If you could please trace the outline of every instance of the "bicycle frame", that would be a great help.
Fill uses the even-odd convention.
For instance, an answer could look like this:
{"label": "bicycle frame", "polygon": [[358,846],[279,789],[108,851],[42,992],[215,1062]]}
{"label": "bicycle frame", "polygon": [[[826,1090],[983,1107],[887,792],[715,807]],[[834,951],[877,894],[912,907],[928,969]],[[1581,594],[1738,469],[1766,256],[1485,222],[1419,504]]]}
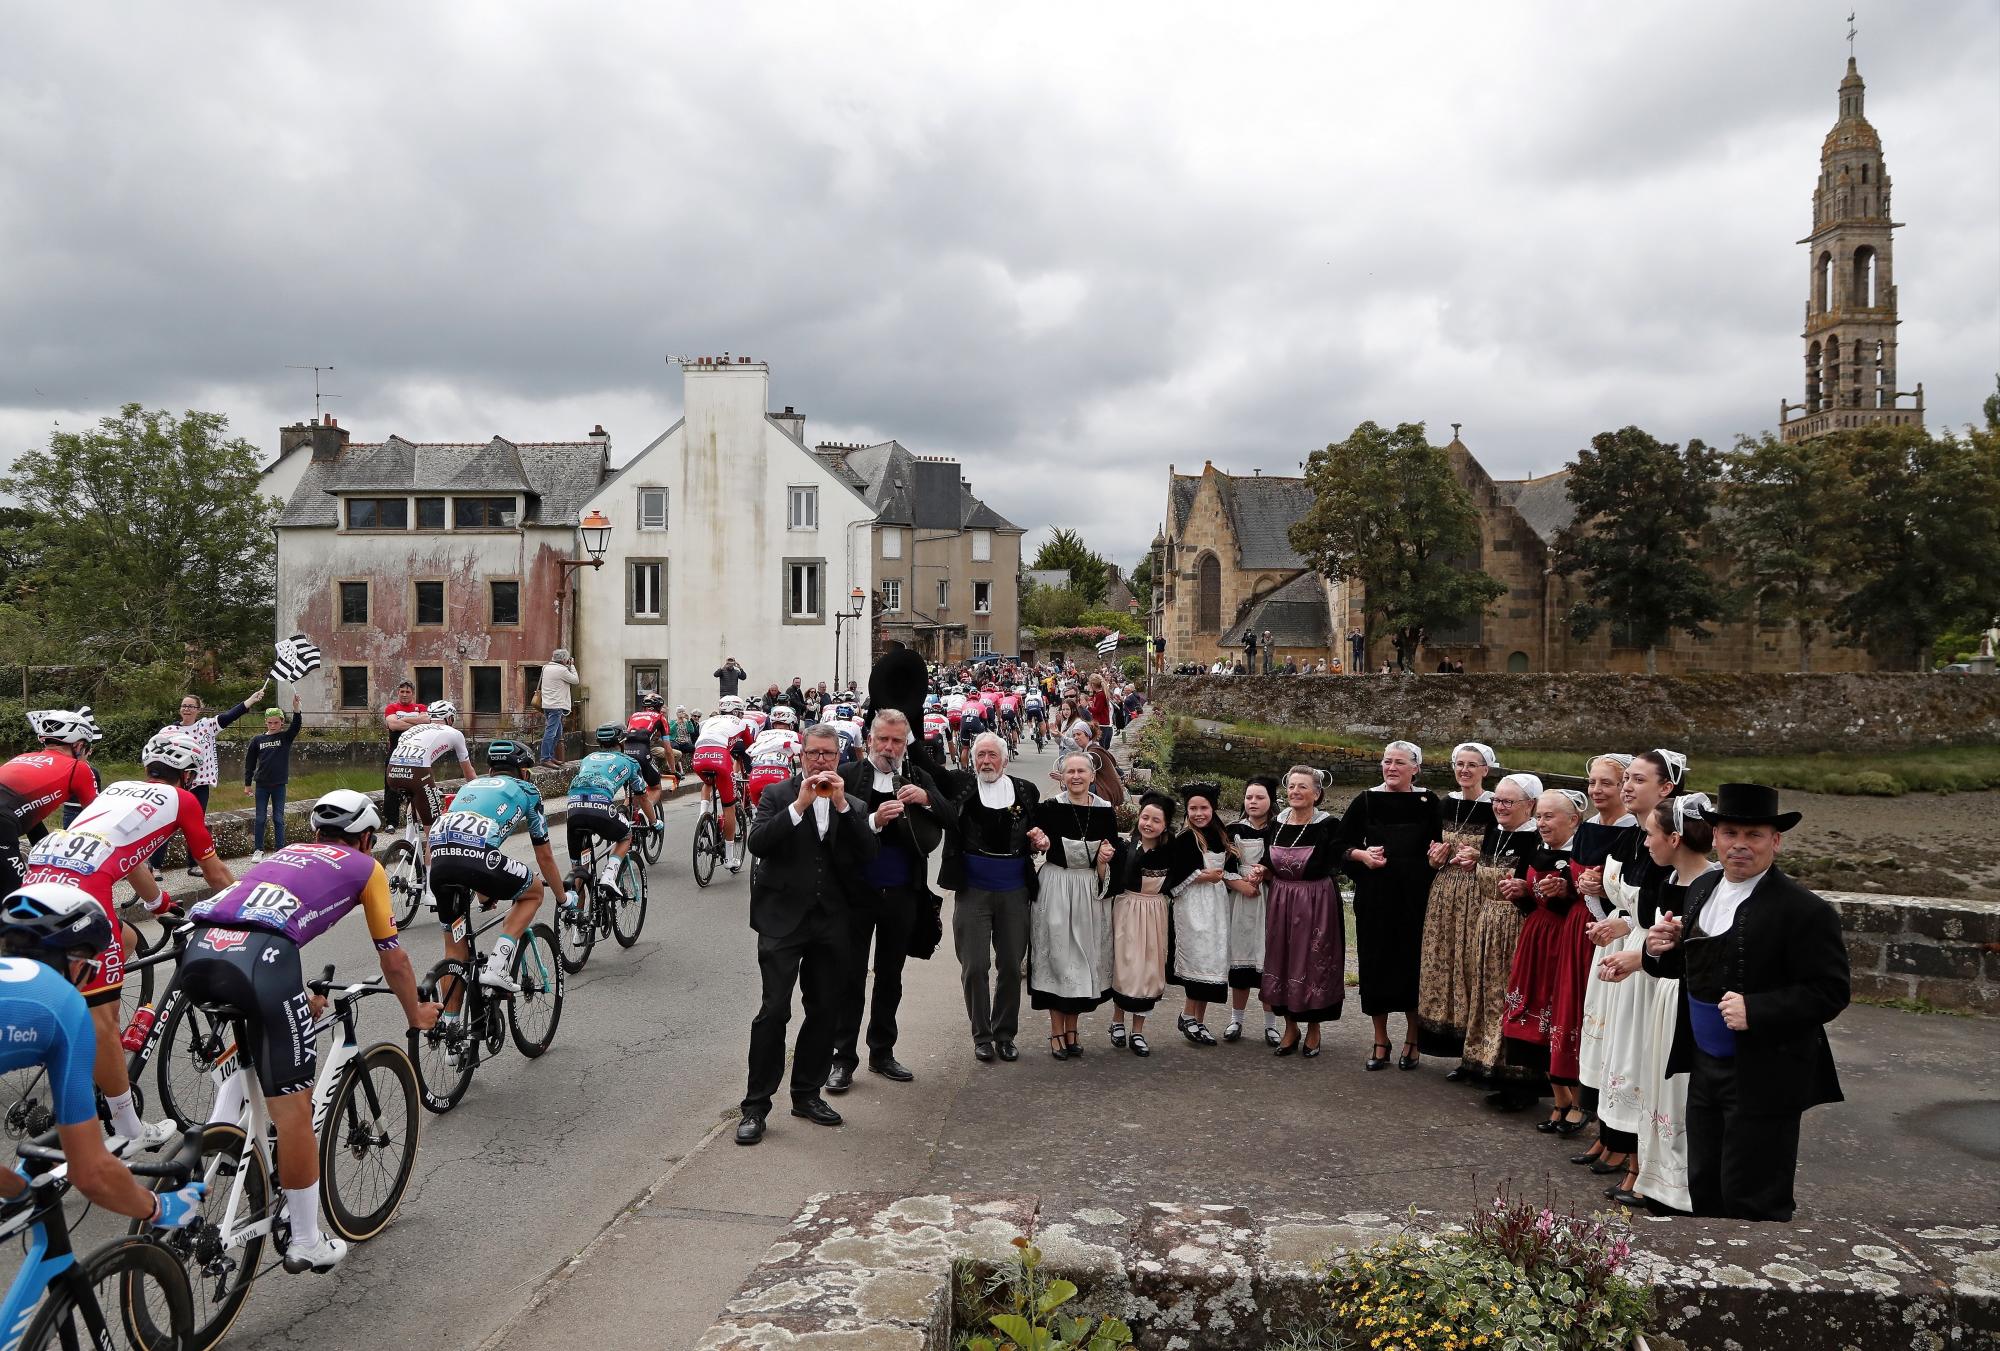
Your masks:
{"label": "bicycle frame", "polygon": [[[25,1229],[31,1229],[22,1266],[0,1305],[0,1351],[16,1351],[45,1295],[59,1282],[80,1280],[61,1201],[66,1168],[28,1178],[29,1193],[35,1199],[0,1227],[0,1242],[13,1237]],[[82,1290],[71,1289],[74,1294],[85,1295],[89,1289],[86,1281]],[[95,1299],[79,1299],[79,1303],[90,1308]]]}

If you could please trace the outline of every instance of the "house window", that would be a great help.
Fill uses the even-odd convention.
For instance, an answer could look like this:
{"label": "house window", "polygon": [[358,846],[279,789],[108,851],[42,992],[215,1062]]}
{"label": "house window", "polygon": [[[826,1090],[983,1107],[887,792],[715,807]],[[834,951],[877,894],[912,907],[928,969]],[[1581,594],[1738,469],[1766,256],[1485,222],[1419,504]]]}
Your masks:
{"label": "house window", "polygon": [[794,486],[789,489],[789,528],[794,529],[816,529],[818,524],[817,517],[817,488]]}
{"label": "house window", "polygon": [[974,612],[980,614],[990,614],[992,609],[992,583],[988,581],[974,581]]}
{"label": "house window", "polygon": [[887,579],[882,584],[882,608],[884,612],[900,612],[902,608],[902,579]]}
{"label": "house window", "polygon": [[787,617],[790,622],[823,622],[822,593],[823,589],[824,565],[821,561],[789,560],[786,566],[787,592]]}
{"label": "house window", "polygon": [[344,625],[366,625],[369,621],[370,604],[369,589],[370,584],[366,581],[342,581],[338,585],[339,624]]}
{"label": "house window", "polygon": [[992,652],[992,634],[984,632],[976,632],[971,635],[972,647],[972,654],[976,657],[988,655]]}
{"label": "house window", "polygon": [[543,667],[539,662],[520,665],[521,683],[521,708],[527,710],[534,708],[534,699],[540,685]]}
{"label": "house window", "polygon": [[468,703],[472,713],[476,715],[497,715],[502,712],[503,668],[499,666],[472,666],[467,671]]}
{"label": "house window", "polygon": [[445,621],[445,585],[443,581],[432,580],[414,582],[414,624],[420,626],[441,626]]}
{"label": "house window", "polygon": [[491,580],[489,584],[489,623],[498,626],[511,626],[520,624],[519,584],[518,580]]}
{"label": "house window", "polygon": [[442,530],[446,528],[446,516],[445,499],[441,497],[418,497],[416,502],[417,528],[421,530]]}
{"label": "house window", "polygon": [[513,528],[516,516],[516,500],[512,497],[459,497],[453,499],[454,529],[492,529]]}
{"label": "house window", "polygon": [[629,682],[631,707],[638,708],[645,695],[656,693],[664,694],[663,669],[660,664],[629,665],[630,678]]}
{"label": "house window", "polygon": [[354,530],[402,530],[407,528],[407,498],[352,498],[347,501],[348,528]]}
{"label": "house window", "polygon": [[885,559],[900,559],[903,555],[903,536],[901,528],[891,527],[881,531],[881,556]]}
{"label": "house window", "polygon": [[638,490],[639,516],[639,530],[663,531],[668,528],[668,490],[663,487],[643,487]]}
{"label": "house window", "polygon": [[990,561],[992,554],[992,532],[988,530],[973,530],[971,534],[971,557],[973,561]]}
{"label": "house window", "polygon": [[937,584],[937,607],[940,611],[949,609],[950,584],[948,579],[941,579]]}
{"label": "house window", "polygon": [[425,705],[444,699],[444,668],[440,666],[419,666],[414,669],[414,679],[417,700]]}
{"label": "house window", "polygon": [[344,709],[369,708],[368,671],[367,666],[343,666],[338,668],[338,694],[339,706]]}
{"label": "house window", "polygon": [[664,580],[666,565],[665,560],[644,559],[631,561],[628,576],[628,622],[658,622],[664,619]]}

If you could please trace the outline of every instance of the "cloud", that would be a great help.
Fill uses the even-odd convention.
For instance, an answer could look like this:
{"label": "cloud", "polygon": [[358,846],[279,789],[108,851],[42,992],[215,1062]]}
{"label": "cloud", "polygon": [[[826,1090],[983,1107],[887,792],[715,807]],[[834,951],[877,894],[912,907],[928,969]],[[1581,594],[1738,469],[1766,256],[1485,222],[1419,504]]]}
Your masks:
{"label": "cloud", "polygon": [[[1780,396],[1797,399],[1810,187],[1845,57],[1844,16],[1822,2],[1742,6],[1704,0],[1669,11],[1607,6],[1263,7],[1252,14],[1141,4],[995,11],[967,6],[511,6],[502,10],[360,4],[325,13],[200,4],[117,14],[50,5],[15,15],[0,63],[0,148],[14,191],[0,196],[0,457],[132,400],[226,412],[237,432],[273,449],[278,425],[310,412],[309,363],[333,364],[328,408],[362,436],[570,438],[602,421],[622,452],[639,449],[679,414],[667,353],[748,352],[773,363],[773,398],[806,411],[809,437],[884,438],[960,458],[981,496],[1022,525],[1081,524],[1095,546],[1129,566],[1160,521],[1168,462],[1281,472],[1362,420],[1465,422],[1467,443],[1500,475],[1549,471],[1602,428],[1637,422],[1672,440],[1768,427]],[[1935,426],[1974,419],[2000,349],[2000,137],[1999,10],[1959,0],[1904,9],[1860,37],[1861,64],[1896,186],[1903,378],[1925,381]]]}

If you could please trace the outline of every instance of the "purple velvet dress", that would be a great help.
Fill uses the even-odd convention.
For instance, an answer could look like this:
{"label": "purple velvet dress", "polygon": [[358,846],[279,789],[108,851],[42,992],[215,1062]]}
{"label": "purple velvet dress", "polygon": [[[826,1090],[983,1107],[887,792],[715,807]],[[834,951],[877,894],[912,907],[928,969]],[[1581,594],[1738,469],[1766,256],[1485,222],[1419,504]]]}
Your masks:
{"label": "purple velvet dress", "polygon": [[1333,868],[1336,852],[1337,822],[1318,811],[1306,826],[1286,824],[1282,817],[1273,831],[1269,859],[1271,875],[1266,911],[1265,950],[1259,1000],[1270,1010],[1300,1022],[1330,1021],[1339,1018],[1345,990],[1345,941],[1341,899]]}

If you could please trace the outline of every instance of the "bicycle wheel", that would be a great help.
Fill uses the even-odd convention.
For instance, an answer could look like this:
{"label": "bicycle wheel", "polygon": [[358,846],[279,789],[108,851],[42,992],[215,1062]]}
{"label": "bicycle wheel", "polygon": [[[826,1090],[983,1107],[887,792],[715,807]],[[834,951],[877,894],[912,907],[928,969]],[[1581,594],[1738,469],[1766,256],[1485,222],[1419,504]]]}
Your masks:
{"label": "bicycle wheel", "polygon": [[658,863],[664,852],[664,839],[663,816],[665,805],[664,799],[654,807],[655,822],[663,823],[657,825],[641,824],[634,827],[639,832],[638,846],[644,857],[644,863],[648,866]]}
{"label": "bicycle wheel", "polygon": [[613,902],[611,918],[613,935],[621,947],[631,948],[638,939],[645,920],[648,900],[646,875],[643,868],[628,856],[621,869],[619,893]]}
{"label": "bicycle wheel", "polygon": [[571,907],[565,898],[559,906],[556,917],[556,930],[560,962],[565,970],[572,974],[582,972],[597,939],[596,907],[598,903],[596,882],[582,867],[569,879],[578,897],[577,905]]}
{"label": "bicycle wheel", "polygon": [[349,1241],[365,1241],[380,1232],[392,1219],[411,1177],[419,1143],[420,1095],[416,1072],[404,1050],[388,1042],[372,1044],[348,1064],[331,1099],[325,1125],[319,1137],[324,1209],[333,1231]]}
{"label": "bicycle wheel", "polygon": [[522,1053],[531,1058],[540,1056],[552,1042],[560,1020],[564,991],[563,967],[557,955],[557,937],[547,924],[536,923],[528,929],[515,953],[510,973],[522,989],[509,999],[509,1023],[513,1040]]}
{"label": "bicycle wheel", "polygon": [[691,866],[697,885],[704,888],[709,884],[723,852],[719,826],[714,815],[704,812],[698,821],[693,836]]}
{"label": "bicycle wheel", "polygon": [[475,1038],[466,1004],[471,995],[468,989],[466,963],[455,959],[444,959],[433,966],[420,985],[420,999],[449,1006],[455,1002],[462,1016],[448,1021],[442,1016],[433,1028],[411,1034],[422,1103],[427,1110],[441,1114],[457,1106],[471,1080],[474,1070]]}
{"label": "bicycle wheel", "polygon": [[422,902],[425,888],[425,866],[422,853],[414,841],[400,838],[392,843],[380,861],[388,878],[393,914],[399,930],[407,928],[415,919]]}
{"label": "bicycle wheel", "polygon": [[[32,1139],[55,1128],[52,1093],[48,1085],[46,1067],[30,1066],[0,1074],[0,1129],[9,1141]],[[10,1147],[5,1154],[12,1156]]]}
{"label": "bicycle wheel", "polygon": [[156,1045],[156,1079],[161,1107],[182,1129],[207,1120],[218,1086],[217,1071],[225,1078],[236,1062],[235,1029],[227,1022],[211,1017],[183,998],[172,1011]]}
{"label": "bicycle wheel", "polygon": [[[189,1351],[207,1351],[221,1341],[234,1323],[254,1279],[265,1240],[261,1234],[233,1248],[224,1247],[221,1226],[227,1217],[240,1227],[262,1218],[273,1196],[265,1157],[254,1151],[245,1152],[245,1132],[237,1125],[210,1124],[204,1129],[199,1177],[207,1183],[198,1218],[179,1230],[162,1231],[151,1241],[168,1250],[184,1270],[192,1304],[192,1328],[180,1344]],[[240,1173],[243,1193],[233,1218],[228,1213],[231,1194]],[[139,1236],[147,1229],[144,1221],[133,1221],[130,1232]]]}
{"label": "bicycle wheel", "polygon": [[[176,1259],[158,1245],[140,1237],[125,1237],[104,1246],[83,1259],[82,1270],[94,1309],[84,1308],[65,1286],[53,1290],[21,1343],[27,1351],[42,1351],[46,1348],[136,1348],[140,1351],[180,1351],[193,1326],[189,1281]],[[102,1320],[103,1341],[92,1323]]]}

